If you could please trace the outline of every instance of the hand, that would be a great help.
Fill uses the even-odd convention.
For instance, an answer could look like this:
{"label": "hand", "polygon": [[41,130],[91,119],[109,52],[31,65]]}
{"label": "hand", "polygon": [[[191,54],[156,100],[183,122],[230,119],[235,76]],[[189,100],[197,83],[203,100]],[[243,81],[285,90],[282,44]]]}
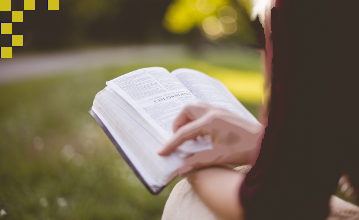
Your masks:
{"label": "hand", "polygon": [[199,136],[210,135],[214,149],[197,153],[186,160],[186,167],[179,170],[180,173],[187,172],[192,169],[196,169],[207,166],[231,164],[239,165],[248,164],[253,151],[256,147],[258,139],[261,137],[263,126],[254,123],[246,119],[240,117],[224,109],[214,107],[205,103],[187,104],[174,121],[173,126],[174,136],[165,145],[163,149],[159,151],[159,155],[165,156],[175,151],[177,147],[187,140],[193,139]]}

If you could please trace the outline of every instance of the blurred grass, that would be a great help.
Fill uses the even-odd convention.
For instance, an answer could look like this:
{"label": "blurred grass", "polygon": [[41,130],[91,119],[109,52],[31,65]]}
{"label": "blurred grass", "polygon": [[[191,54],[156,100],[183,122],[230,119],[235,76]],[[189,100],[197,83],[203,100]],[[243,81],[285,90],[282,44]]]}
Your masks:
{"label": "blurred grass", "polygon": [[[122,74],[144,67],[140,65],[132,65],[119,67],[111,67],[80,73],[65,73],[61,75],[49,78],[16,83],[0,86],[0,210],[4,209],[7,213],[2,219],[112,219],[160,219],[165,202],[171,190],[179,179],[173,182],[158,196],[153,196],[144,188],[113,146],[104,133],[88,113],[96,93],[105,87],[105,82]],[[161,65],[171,71],[183,67],[196,69],[204,72],[208,70],[241,72],[222,65],[212,66],[204,62],[195,61],[178,65]],[[257,102],[243,103],[253,114],[257,116]]]}

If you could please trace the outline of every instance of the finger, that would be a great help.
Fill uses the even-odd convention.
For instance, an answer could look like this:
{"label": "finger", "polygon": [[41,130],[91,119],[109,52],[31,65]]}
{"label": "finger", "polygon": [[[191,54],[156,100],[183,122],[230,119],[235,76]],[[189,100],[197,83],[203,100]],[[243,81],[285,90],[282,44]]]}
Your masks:
{"label": "finger", "polygon": [[209,105],[202,103],[198,103],[194,104],[189,104],[185,106],[176,118],[173,123],[173,131],[175,132],[182,126],[192,121],[197,119],[203,115],[208,111]]}
{"label": "finger", "polygon": [[197,102],[199,103],[194,104],[190,104],[186,105],[175,119],[173,123],[173,131],[176,132],[179,128],[188,123],[192,121],[197,119],[205,114],[211,107],[210,105],[203,103]]}
{"label": "finger", "polygon": [[225,155],[214,155],[206,154],[208,155],[202,154],[202,155],[200,154],[205,152],[198,152],[197,155],[191,158],[186,160],[186,166],[189,166],[195,168],[193,169],[198,169],[210,166],[217,165],[225,165],[222,162],[225,157]]}
{"label": "finger", "polygon": [[172,126],[173,127],[173,131],[174,133],[182,126],[194,120],[190,118],[190,117],[186,111],[182,110],[179,114],[175,119]]}
{"label": "finger", "polygon": [[188,153],[184,158],[185,160],[190,158],[194,156],[196,154],[194,153]]}
{"label": "finger", "polygon": [[188,124],[187,124],[181,127],[167,143],[168,144],[165,144],[164,148],[159,151],[158,154],[164,156],[168,155],[174,151],[176,150],[176,148],[184,142],[195,138],[200,135],[205,135],[210,133],[206,131],[205,126],[207,125],[205,116],[201,118]]}
{"label": "finger", "polygon": [[208,108],[213,108],[213,106],[204,102],[199,102],[201,101],[195,103],[196,105]]}
{"label": "finger", "polygon": [[182,178],[184,178],[188,176],[195,171],[197,171],[191,166],[187,166],[180,168],[178,171],[178,175]]}

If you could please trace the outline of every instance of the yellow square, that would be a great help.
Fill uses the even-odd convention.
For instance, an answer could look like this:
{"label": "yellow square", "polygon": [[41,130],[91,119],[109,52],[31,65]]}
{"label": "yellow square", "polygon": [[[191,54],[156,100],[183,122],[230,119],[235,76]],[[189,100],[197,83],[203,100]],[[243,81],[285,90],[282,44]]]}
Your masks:
{"label": "yellow square", "polygon": [[12,47],[1,47],[1,58],[12,58]]}
{"label": "yellow square", "polygon": [[12,46],[23,46],[23,35],[12,35]]}
{"label": "yellow square", "polygon": [[12,11],[12,22],[23,22],[23,11]]}
{"label": "yellow square", "polygon": [[24,0],[24,10],[35,10],[35,0]]}
{"label": "yellow square", "polygon": [[1,34],[12,34],[12,23],[1,23]]}
{"label": "yellow square", "polygon": [[59,0],[48,0],[48,10],[59,10]]}
{"label": "yellow square", "polygon": [[0,0],[0,11],[11,11],[11,0]]}

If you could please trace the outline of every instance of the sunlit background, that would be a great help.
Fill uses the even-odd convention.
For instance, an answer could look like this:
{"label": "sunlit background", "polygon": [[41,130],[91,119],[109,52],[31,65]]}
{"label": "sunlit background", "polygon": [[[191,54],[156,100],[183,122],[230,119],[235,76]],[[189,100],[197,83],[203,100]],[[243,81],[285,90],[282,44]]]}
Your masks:
{"label": "sunlit background", "polygon": [[[88,113],[96,93],[105,87],[106,81],[136,69],[154,66],[164,67],[171,71],[178,68],[191,68],[201,71],[221,80],[244,105],[257,117],[262,98],[264,77],[261,72],[260,55],[253,48],[259,45],[255,32],[251,25],[251,4],[249,0],[134,0],[60,0],[60,11],[47,11],[46,1],[36,0],[36,11],[24,11],[24,23],[13,23],[13,34],[24,34],[24,46],[13,48],[13,59],[0,59],[0,219],[160,219],[165,202],[177,179],[158,196],[152,196],[142,185],[124,161],[98,125]],[[12,0],[12,8],[22,11],[23,2]],[[1,34],[1,46],[7,46],[10,42],[7,36]],[[2,23],[11,18],[6,12],[0,12]]]}

